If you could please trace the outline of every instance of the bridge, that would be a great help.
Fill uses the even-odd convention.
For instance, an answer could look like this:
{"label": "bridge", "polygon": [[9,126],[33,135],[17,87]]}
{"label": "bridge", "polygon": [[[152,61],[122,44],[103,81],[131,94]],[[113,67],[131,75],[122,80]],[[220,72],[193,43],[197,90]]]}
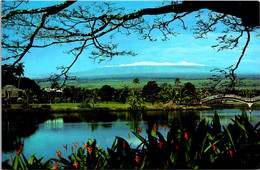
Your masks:
{"label": "bridge", "polygon": [[244,103],[248,105],[250,109],[252,105],[256,102],[260,102],[260,96],[257,96],[252,98],[242,97],[237,95],[231,94],[218,94],[220,95],[215,95],[211,96],[201,99],[201,104],[212,103],[210,102],[221,101],[232,101]]}

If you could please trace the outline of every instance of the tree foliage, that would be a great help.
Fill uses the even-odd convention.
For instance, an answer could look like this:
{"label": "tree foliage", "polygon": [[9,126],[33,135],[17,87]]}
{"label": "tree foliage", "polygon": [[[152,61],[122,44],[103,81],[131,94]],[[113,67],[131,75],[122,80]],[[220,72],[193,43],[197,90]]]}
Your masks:
{"label": "tree foliage", "polygon": [[[250,40],[250,33],[259,27],[259,2],[255,1],[201,1],[163,2],[161,6],[150,8],[139,9],[138,11],[127,11],[108,2],[100,3],[93,2],[92,4],[82,2],[79,6],[76,1],[71,1],[59,2],[55,5],[47,7],[31,9],[22,9],[18,8],[26,1],[18,2],[3,2],[2,17],[2,25],[3,29],[2,40],[2,48],[7,51],[6,56],[3,56],[3,60],[14,59],[13,66],[21,61],[32,48],[42,48],[59,44],[70,44],[70,48],[67,53],[73,55],[74,59],[70,65],[66,66],[59,66],[60,73],[54,77],[58,78],[62,76],[67,80],[68,78],[68,72],[80,56],[89,56],[95,60],[99,58],[99,62],[112,59],[114,56],[133,55],[137,55],[133,51],[117,49],[118,45],[113,40],[116,35],[123,35],[138,34],[139,38],[153,41],[158,39],[152,36],[154,32],[161,34],[162,40],[166,40],[172,36],[178,35],[178,31],[172,27],[172,23],[181,22],[183,30],[188,28],[183,18],[192,13],[196,13],[196,27],[192,29],[197,38],[205,38],[208,32],[216,31],[216,25],[220,22],[223,26],[223,34],[217,38],[218,44],[211,46],[220,50],[236,48],[242,37],[246,36],[247,40],[242,50],[237,63],[232,68],[230,73],[231,83],[235,82],[234,72],[238,67],[243,57]],[[145,16],[151,16],[153,17],[149,22]],[[239,34],[232,35],[234,32]],[[111,42],[106,41],[110,38]]]}

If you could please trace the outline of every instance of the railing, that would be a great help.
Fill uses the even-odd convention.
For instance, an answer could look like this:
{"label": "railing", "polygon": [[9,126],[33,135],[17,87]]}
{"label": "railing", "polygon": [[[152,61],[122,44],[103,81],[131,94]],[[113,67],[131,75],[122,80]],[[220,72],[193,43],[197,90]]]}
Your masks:
{"label": "railing", "polygon": [[260,101],[260,96],[257,96],[252,98],[242,97],[237,95],[231,94],[218,94],[220,95],[215,95],[207,97],[203,99],[201,99],[201,103],[203,104],[212,102],[222,100],[231,101],[235,101],[245,103],[249,105],[250,108],[253,104],[254,103]]}

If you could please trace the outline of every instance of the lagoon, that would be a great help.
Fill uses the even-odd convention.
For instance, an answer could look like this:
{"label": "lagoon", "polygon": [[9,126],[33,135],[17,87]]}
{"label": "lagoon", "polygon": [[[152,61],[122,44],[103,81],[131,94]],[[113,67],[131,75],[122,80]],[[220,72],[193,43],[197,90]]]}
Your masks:
{"label": "lagoon", "polygon": [[[83,142],[86,143],[88,139],[96,139],[99,146],[106,150],[106,148],[111,146],[116,136],[126,139],[133,147],[137,146],[140,142],[132,133],[131,131],[137,132],[137,128],[143,128],[141,135],[146,137],[146,129],[155,123],[158,124],[158,130],[166,137],[170,124],[178,122],[182,124],[183,128],[189,128],[189,122],[194,121],[198,122],[203,119],[209,122],[212,120],[215,112],[219,114],[221,124],[225,126],[235,118],[235,115],[241,115],[243,109],[211,109],[209,110],[198,110],[176,111],[157,111],[131,112],[127,111],[99,113],[100,112],[78,113],[64,113],[50,114],[50,116],[38,117],[40,116],[20,117],[19,119],[4,121],[2,128],[2,161],[10,158],[10,156],[14,157],[16,153],[16,148],[21,144],[25,145],[23,152],[26,157],[28,157],[35,153],[36,153],[37,158],[44,156],[44,160],[56,157],[56,151],[59,149],[64,157],[71,153],[71,146],[74,146],[72,142],[79,142],[79,146],[83,147]],[[248,117],[251,123],[254,125],[258,123],[260,119],[260,108],[253,108],[254,110],[251,115],[247,112]],[[63,145],[68,145],[68,151],[64,149]],[[167,126],[166,130],[161,129],[163,125]],[[130,140],[128,137],[129,134]]]}

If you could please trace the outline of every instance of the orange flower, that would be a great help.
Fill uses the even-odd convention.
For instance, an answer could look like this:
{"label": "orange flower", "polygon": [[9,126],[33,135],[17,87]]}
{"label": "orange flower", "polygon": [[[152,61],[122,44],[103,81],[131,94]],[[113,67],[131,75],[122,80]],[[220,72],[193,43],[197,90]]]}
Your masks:
{"label": "orange flower", "polygon": [[88,150],[89,154],[93,153],[92,152],[92,147],[90,145],[87,150]]}
{"label": "orange flower", "polygon": [[176,143],[175,145],[175,149],[178,150],[179,148],[179,147]]}
{"label": "orange flower", "polygon": [[64,146],[62,146],[66,149],[64,150],[67,150],[67,144]]}
{"label": "orange flower", "polygon": [[73,147],[72,145],[71,150],[73,153]]}
{"label": "orange flower", "polygon": [[11,155],[10,159],[11,165],[13,161],[12,156]]}
{"label": "orange flower", "polygon": [[189,137],[188,136],[188,132],[186,132],[185,131],[184,136],[187,141]]}
{"label": "orange flower", "polygon": [[77,170],[78,166],[78,162],[75,161],[73,165],[74,166],[75,166]]}
{"label": "orange flower", "polygon": [[78,145],[78,142],[74,142],[76,143],[73,143],[75,147],[76,149]]}
{"label": "orange flower", "polygon": [[213,144],[212,143],[212,147],[214,151],[216,150],[216,146]]}
{"label": "orange flower", "polygon": [[140,158],[137,154],[135,159],[137,163],[138,165],[140,161]]}
{"label": "orange flower", "polygon": [[165,125],[161,127],[163,128],[161,129],[166,130],[167,126]]}
{"label": "orange flower", "polygon": [[157,125],[155,123],[153,126],[154,131],[157,131]]}
{"label": "orange flower", "polygon": [[142,128],[138,128],[138,131],[141,135],[142,131]]}
{"label": "orange flower", "polygon": [[158,145],[159,148],[162,149],[163,143],[164,142],[160,142]]}
{"label": "orange flower", "polygon": [[58,161],[57,160],[56,165],[59,166],[60,162]]}
{"label": "orange flower", "polygon": [[56,152],[56,154],[60,159],[61,157],[61,153],[58,149]]}
{"label": "orange flower", "polygon": [[128,137],[130,140],[130,135],[128,133]]}
{"label": "orange flower", "polygon": [[57,169],[57,166],[56,165],[51,168],[52,169]]}
{"label": "orange flower", "polygon": [[232,157],[233,157],[233,153],[235,153],[231,150],[228,150],[231,156]]}
{"label": "orange flower", "polygon": [[87,143],[83,143],[84,150],[83,148],[84,151],[88,146],[88,144]]}
{"label": "orange flower", "polygon": [[98,144],[96,144],[98,150],[102,149],[101,148],[101,146],[100,148]]}

